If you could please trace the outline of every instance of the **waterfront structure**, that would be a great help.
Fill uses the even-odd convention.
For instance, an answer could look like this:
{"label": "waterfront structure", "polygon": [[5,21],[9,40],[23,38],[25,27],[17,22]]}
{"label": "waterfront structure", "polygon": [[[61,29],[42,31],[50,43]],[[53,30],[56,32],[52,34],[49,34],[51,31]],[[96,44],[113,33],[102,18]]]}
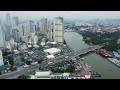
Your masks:
{"label": "waterfront structure", "polygon": [[54,41],[60,44],[62,44],[64,41],[64,25],[63,18],[61,17],[56,17],[54,23]]}
{"label": "waterfront structure", "polygon": [[5,47],[5,35],[4,31],[2,27],[2,25],[0,25],[0,48],[3,47],[1,48]]}
{"label": "waterfront structure", "polygon": [[6,19],[7,23],[6,21],[8,27],[9,25],[11,28],[11,20],[10,13],[7,13],[6,15]]}
{"label": "waterfront structure", "polygon": [[19,22],[19,20],[18,16],[14,17],[13,18],[12,25],[13,27],[18,26]]}
{"label": "waterfront structure", "polygon": [[2,53],[1,49],[0,52],[0,66],[4,65]]}

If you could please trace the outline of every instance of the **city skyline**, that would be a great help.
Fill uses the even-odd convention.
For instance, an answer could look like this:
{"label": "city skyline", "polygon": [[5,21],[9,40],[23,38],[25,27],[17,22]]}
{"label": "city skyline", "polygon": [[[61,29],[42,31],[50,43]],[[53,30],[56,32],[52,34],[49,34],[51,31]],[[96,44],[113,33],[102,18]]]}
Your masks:
{"label": "city skyline", "polygon": [[120,19],[120,12],[118,11],[0,11],[0,20],[1,18],[3,22],[4,21],[6,20],[6,17],[5,17],[7,13],[11,13],[10,14],[12,17],[17,16],[22,20],[30,20],[28,19],[36,20],[40,20],[40,18],[46,18],[53,19],[55,17],[59,17],[59,16],[64,18],[67,19],[76,19],[80,20],[78,19],[83,20],[98,19]]}

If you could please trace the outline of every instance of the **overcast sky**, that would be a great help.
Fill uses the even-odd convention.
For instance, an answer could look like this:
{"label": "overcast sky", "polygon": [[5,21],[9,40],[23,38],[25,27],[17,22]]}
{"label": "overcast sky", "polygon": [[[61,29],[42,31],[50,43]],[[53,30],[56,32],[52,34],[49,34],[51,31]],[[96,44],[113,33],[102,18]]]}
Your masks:
{"label": "overcast sky", "polygon": [[0,11],[0,19],[5,20],[6,16],[6,12],[7,13],[9,12],[11,16],[11,17],[16,16],[18,16],[21,20],[26,19],[34,19],[38,20],[36,19],[40,20],[40,18],[49,18],[53,19],[55,17],[60,16],[65,18],[66,19],[71,19],[69,18],[74,19],[84,19],[82,20],[94,19],[98,18],[101,19],[112,18],[110,19],[115,18],[115,19],[119,18],[120,20],[120,11]]}

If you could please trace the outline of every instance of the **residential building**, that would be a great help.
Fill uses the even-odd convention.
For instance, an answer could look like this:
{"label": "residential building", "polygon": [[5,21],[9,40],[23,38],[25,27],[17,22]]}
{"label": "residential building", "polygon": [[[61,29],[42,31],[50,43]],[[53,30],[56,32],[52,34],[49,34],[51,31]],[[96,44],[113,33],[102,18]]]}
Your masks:
{"label": "residential building", "polygon": [[63,18],[61,17],[56,17],[54,23],[54,41],[60,44],[62,44],[64,41],[64,25]]}
{"label": "residential building", "polygon": [[0,25],[2,25],[2,22],[0,18]]}
{"label": "residential building", "polygon": [[30,36],[30,25],[27,23],[22,23],[24,24],[19,24],[18,27],[19,33],[20,31],[20,36]]}
{"label": "residential building", "polygon": [[14,17],[13,18],[12,25],[13,27],[18,26],[19,22],[19,20],[18,16]]}
{"label": "residential building", "polygon": [[4,65],[2,53],[1,49],[0,52],[0,66]]}
{"label": "residential building", "polygon": [[20,34],[18,30],[17,29],[13,29],[13,37],[15,42],[18,43],[20,42]]}
{"label": "residential building", "polygon": [[5,35],[5,40],[8,41],[10,40],[10,35],[11,37],[10,33],[10,29],[11,31],[10,26],[4,25],[3,26],[3,27]]}
{"label": "residential building", "polygon": [[45,35],[47,38],[48,28],[48,22],[46,18],[42,18],[40,23],[40,27],[41,33]]}
{"label": "residential building", "polygon": [[1,48],[5,47],[5,35],[2,25],[0,25],[0,48],[3,47]]}
{"label": "residential building", "polygon": [[37,45],[38,39],[38,37],[34,34],[36,33],[31,33],[31,37],[30,40],[31,44],[36,45]]}
{"label": "residential building", "polygon": [[7,13],[6,15],[6,19],[7,23],[6,21],[7,25],[7,26],[11,26],[11,20],[10,13]]}
{"label": "residential building", "polygon": [[53,22],[49,22],[48,25],[48,29],[49,35],[48,33],[49,37],[48,35],[49,41],[53,41],[54,35],[53,31],[54,27],[54,26]]}

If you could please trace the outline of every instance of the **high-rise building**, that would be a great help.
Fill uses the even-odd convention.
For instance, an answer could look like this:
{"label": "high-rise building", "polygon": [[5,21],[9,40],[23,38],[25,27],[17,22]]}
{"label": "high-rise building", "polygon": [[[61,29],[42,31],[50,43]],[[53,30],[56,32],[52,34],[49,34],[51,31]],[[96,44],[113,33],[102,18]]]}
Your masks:
{"label": "high-rise building", "polygon": [[0,25],[2,25],[2,22],[0,18]]}
{"label": "high-rise building", "polygon": [[19,24],[18,26],[18,30],[20,34],[20,38],[22,36],[24,36],[24,28],[23,24]]}
{"label": "high-rise building", "polygon": [[12,22],[13,27],[18,26],[19,22],[19,20],[18,16],[14,17],[13,18],[13,24]]}
{"label": "high-rise building", "polygon": [[10,13],[7,13],[6,16],[7,26],[11,26],[11,20]]}
{"label": "high-rise building", "polygon": [[20,34],[18,30],[17,29],[13,29],[13,37],[15,42],[18,43],[20,42]]}
{"label": "high-rise building", "polygon": [[0,52],[0,66],[4,65],[2,53],[1,49]]}
{"label": "high-rise building", "polygon": [[34,34],[36,33],[31,33],[31,37],[30,40],[31,44],[36,45],[37,45],[38,39],[38,37]]}
{"label": "high-rise building", "polygon": [[28,21],[29,26],[30,30],[31,33],[35,33],[35,23],[32,21]]}
{"label": "high-rise building", "polygon": [[8,41],[10,40],[10,26],[8,26],[4,25],[3,27],[5,35],[5,40]]}
{"label": "high-rise building", "polygon": [[49,35],[48,33],[49,37],[48,35],[49,38],[49,41],[53,41],[54,34],[53,33],[54,26],[53,22],[49,22],[48,25],[48,29]]}
{"label": "high-rise building", "polygon": [[25,23],[23,25],[23,30],[24,36],[30,36],[30,25],[31,24]]}
{"label": "high-rise building", "polygon": [[48,26],[48,22],[46,18],[42,18],[40,24],[41,33],[45,35],[47,38]]}
{"label": "high-rise building", "polygon": [[56,17],[54,23],[54,41],[60,44],[62,44],[64,41],[64,25],[63,18],[61,17]]}
{"label": "high-rise building", "polygon": [[0,25],[0,48],[3,47],[1,48],[5,47],[5,35],[2,25]]}
{"label": "high-rise building", "polygon": [[30,25],[27,23],[23,23],[25,24],[20,24],[18,25],[18,29],[20,33],[20,36],[30,36]]}

